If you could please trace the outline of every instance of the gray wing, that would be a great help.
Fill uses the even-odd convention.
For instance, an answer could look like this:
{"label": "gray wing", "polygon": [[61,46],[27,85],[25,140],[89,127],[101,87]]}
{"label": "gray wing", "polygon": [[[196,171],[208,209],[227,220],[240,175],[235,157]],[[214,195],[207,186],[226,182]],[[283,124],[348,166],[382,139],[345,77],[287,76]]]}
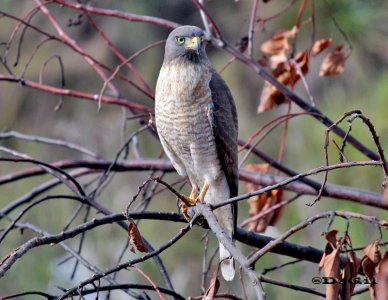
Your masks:
{"label": "gray wing", "polygon": [[[213,107],[211,118],[218,156],[220,161],[228,183],[230,191],[230,197],[237,196],[238,192],[238,128],[237,113],[234,101],[230,91],[225,82],[218,73],[214,72],[209,84],[211,92]],[[237,223],[237,205],[236,203],[232,205],[232,210],[234,221],[234,227]]]}

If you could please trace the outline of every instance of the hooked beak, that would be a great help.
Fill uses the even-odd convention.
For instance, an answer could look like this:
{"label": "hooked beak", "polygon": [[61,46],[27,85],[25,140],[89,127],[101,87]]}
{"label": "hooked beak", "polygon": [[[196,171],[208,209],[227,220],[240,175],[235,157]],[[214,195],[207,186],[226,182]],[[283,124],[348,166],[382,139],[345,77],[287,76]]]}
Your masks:
{"label": "hooked beak", "polygon": [[201,42],[199,37],[198,36],[194,36],[193,38],[192,36],[191,43],[188,47],[190,49],[194,50],[197,54],[199,53],[199,49],[201,45]]}

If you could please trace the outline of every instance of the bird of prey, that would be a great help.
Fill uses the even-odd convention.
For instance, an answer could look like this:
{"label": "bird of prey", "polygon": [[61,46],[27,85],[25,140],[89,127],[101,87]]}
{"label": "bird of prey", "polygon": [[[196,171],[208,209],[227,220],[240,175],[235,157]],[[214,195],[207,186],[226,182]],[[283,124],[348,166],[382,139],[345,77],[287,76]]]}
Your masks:
{"label": "bird of prey", "polygon": [[[237,114],[235,104],[230,91],[225,82],[213,67],[208,58],[205,49],[204,33],[199,27],[185,25],[174,29],[169,35],[166,41],[164,59],[157,82],[155,97],[155,106],[156,126],[161,143],[166,154],[179,174],[188,178],[192,187],[191,196],[182,196],[192,205],[199,201],[214,205],[237,195],[238,191],[237,124]],[[214,213],[219,224],[232,240],[235,229],[237,210],[235,205],[227,205],[216,209]],[[220,243],[221,272],[225,280],[233,280],[235,272],[233,259],[224,246]]]}

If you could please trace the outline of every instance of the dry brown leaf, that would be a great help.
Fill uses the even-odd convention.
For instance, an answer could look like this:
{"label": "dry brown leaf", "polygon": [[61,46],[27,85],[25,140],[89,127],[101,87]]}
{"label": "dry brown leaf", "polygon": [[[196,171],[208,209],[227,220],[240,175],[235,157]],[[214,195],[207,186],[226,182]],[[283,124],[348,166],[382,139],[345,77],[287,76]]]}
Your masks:
{"label": "dry brown leaf", "polygon": [[287,39],[291,39],[295,38],[295,37],[299,30],[297,27],[298,26],[292,26],[294,27],[290,30],[283,31],[281,34],[284,35]]}
{"label": "dry brown leaf", "polygon": [[377,274],[376,278],[377,284],[373,285],[374,289],[374,296],[376,300],[387,300],[388,298],[388,253],[387,251],[384,255],[377,268]]}
{"label": "dry brown leaf", "polygon": [[337,240],[336,236],[339,230],[333,229],[332,230],[325,234],[325,238],[328,242],[325,247],[325,249],[323,255],[319,264],[319,271],[321,271],[324,266],[324,263],[326,259],[326,256],[330,254],[335,249],[336,249]]}
{"label": "dry brown leaf", "polygon": [[[290,63],[284,55],[284,57],[280,54],[271,56],[269,60],[269,66],[273,69],[272,74],[278,81],[284,85],[293,87],[298,81],[300,78],[299,70],[297,70],[295,65]],[[260,103],[257,110],[258,114],[269,110],[276,106],[277,106],[286,102],[286,97],[274,86],[265,80],[264,84],[260,99]],[[308,66],[309,60],[308,51],[298,52],[294,59],[294,61],[297,63],[302,74],[307,74],[308,70]]]}
{"label": "dry brown leaf", "polygon": [[333,229],[328,232],[327,232],[325,236],[326,240],[330,243],[333,249],[335,249],[337,247],[337,243],[338,241],[336,235],[338,234],[338,230],[337,229]]}
{"label": "dry brown leaf", "polygon": [[378,241],[375,241],[375,242],[368,245],[363,249],[364,254],[374,263],[377,264],[380,262],[381,258],[380,245],[379,247]]}
{"label": "dry brown leaf", "polygon": [[343,281],[342,287],[340,291],[341,300],[351,300],[351,296],[354,289],[355,284],[351,283],[351,281],[350,281],[352,278],[349,264],[347,264],[341,271],[341,278]]}
{"label": "dry brown leaf", "polygon": [[[260,103],[257,110],[257,113],[261,113],[269,110],[276,106],[282,104],[286,101],[286,97],[273,85],[267,81],[265,81],[264,84],[260,99]],[[291,69],[289,63],[279,63],[275,69],[272,74],[279,82],[285,85],[289,85],[292,79],[291,74]]]}
{"label": "dry brown leaf", "polygon": [[[267,193],[260,195],[252,197],[248,200],[249,206],[250,204],[249,214],[251,217],[257,215],[262,211],[266,210],[270,208],[276,204],[282,201],[283,190],[274,190]],[[258,220],[254,222],[249,223],[249,230],[257,232],[264,232],[268,225],[274,225],[278,221],[281,211],[281,207],[267,214]],[[269,173],[270,167],[268,164],[250,164],[245,168],[249,171],[265,174]],[[263,187],[250,183],[246,183],[246,188],[247,192],[255,191]]]}
{"label": "dry brown leaf", "polygon": [[342,278],[343,282],[341,292],[341,300],[351,300],[351,297],[353,293],[355,287],[355,283],[354,282],[353,284],[351,279],[357,277],[359,268],[361,264],[361,260],[357,257],[354,251],[350,251],[350,256],[348,257],[348,261],[342,273]]}
{"label": "dry brown leaf", "polygon": [[298,31],[297,27],[294,27],[290,30],[283,31],[281,32],[276,34],[270,39],[262,43],[261,47],[261,51],[266,54],[275,55],[284,54],[288,52],[290,48],[288,40],[295,37],[295,36]]}
{"label": "dry brown leaf", "polygon": [[277,69],[280,64],[283,64],[287,62],[288,58],[286,54],[285,53],[281,53],[279,54],[270,56],[268,60],[268,65],[270,69],[275,70]]}
{"label": "dry brown leaf", "polygon": [[[372,280],[376,275],[377,271],[377,267],[379,264],[381,260],[381,254],[379,248],[378,242],[377,241],[375,242],[370,244],[365,247],[363,251],[364,251],[365,255],[362,260],[361,263],[362,268],[364,273],[369,280]],[[372,300],[376,299],[378,300],[375,296],[375,292],[376,285],[372,284],[371,283],[369,287],[370,295]]]}
{"label": "dry brown leaf", "polygon": [[305,75],[308,73],[309,61],[309,55],[308,51],[301,51],[303,52],[298,52],[295,56],[294,60],[297,62],[299,67],[302,72],[303,75]]}
{"label": "dry brown leaf", "polygon": [[[362,268],[364,273],[369,280],[372,280],[376,275],[377,267],[381,259],[381,255],[377,241],[375,242],[370,244],[365,247],[363,251],[364,251],[365,255],[362,260],[361,263]],[[376,285],[370,284],[369,288],[370,294],[372,300],[375,300],[375,289]]]}
{"label": "dry brown leaf", "polygon": [[363,271],[367,278],[371,279],[372,278],[375,276],[377,264],[372,261],[366,256],[364,256],[361,262],[361,264]]}
{"label": "dry brown leaf", "polygon": [[[341,277],[340,261],[340,257],[342,242],[344,240],[338,240],[336,236],[339,230],[334,229],[325,234],[327,242],[323,255],[319,264],[319,272],[323,268],[326,277],[331,277],[335,278],[339,281]],[[326,299],[334,300],[338,300],[340,295],[341,285],[338,283],[334,283],[326,285]]]}
{"label": "dry brown leaf", "polygon": [[327,38],[329,39],[322,39],[315,41],[315,42],[312,48],[312,55],[315,56],[319,54],[323,51],[328,47],[330,46],[332,42],[332,38]]}
{"label": "dry brown leaf", "polygon": [[128,236],[130,237],[130,241],[129,242],[131,246],[130,251],[134,253],[135,253],[135,250],[137,250],[141,252],[148,252],[144,242],[138,229],[135,223],[131,220],[129,220],[128,229]]}
{"label": "dry brown leaf", "polygon": [[343,72],[344,70],[344,65],[346,60],[346,56],[343,50],[343,46],[339,45],[331,52],[327,54],[322,63],[320,69],[319,76],[333,76]]}
{"label": "dry brown leaf", "polygon": [[334,229],[325,234],[327,242],[323,255],[319,264],[319,272],[323,267],[326,277],[336,278],[339,283],[330,284],[326,286],[326,299],[333,299],[350,300],[355,287],[355,283],[352,283],[352,279],[356,277],[361,264],[361,260],[356,255],[354,251],[350,251],[348,257],[346,265],[341,267],[341,262],[340,258],[341,252],[345,245],[351,245],[350,237],[346,235],[345,237],[337,238],[338,230]]}
{"label": "dry brown leaf", "polygon": [[278,34],[274,36],[269,40],[265,41],[261,46],[261,51],[266,54],[275,55],[288,52],[289,48],[290,48],[288,40],[283,34]]}
{"label": "dry brown leaf", "polygon": [[257,109],[257,113],[259,113],[259,114],[272,109],[272,108],[281,104],[285,102],[286,101],[286,97],[276,88],[270,83],[266,81],[265,80],[264,84],[260,99],[260,103]]}
{"label": "dry brown leaf", "polygon": [[330,277],[334,277],[338,279],[340,278],[340,258],[339,253],[340,255],[340,250],[338,249],[334,249],[330,254],[326,255],[323,265],[325,276]]}
{"label": "dry brown leaf", "polygon": [[[326,256],[323,263],[324,272],[326,277],[333,277],[337,279],[338,280],[340,280],[340,249],[334,249],[330,254],[326,255]],[[326,299],[329,300],[338,300],[341,286],[338,282],[333,284],[328,284],[326,287]]]}

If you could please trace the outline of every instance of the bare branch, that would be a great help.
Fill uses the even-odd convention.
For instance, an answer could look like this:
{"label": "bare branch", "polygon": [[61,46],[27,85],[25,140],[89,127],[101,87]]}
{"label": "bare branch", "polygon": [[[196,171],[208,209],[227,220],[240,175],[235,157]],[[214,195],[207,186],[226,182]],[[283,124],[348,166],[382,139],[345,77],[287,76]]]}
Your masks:
{"label": "bare branch", "polygon": [[100,158],[97,154],[90,150],[82,146],[75,144],[62,140],[30,135],[15,131],[3,131],[5,132],[0,132],[0,139],[7,139],[12,137],[15,138],[23,140],[46,144],[59,146],[74,150],[85,154],[94,158]]}
{"label": "bare branch", "polygon": [[309,218],[295,226],[291,228],[286,232],[276,239],[255,253],[248,261],[249,265],[253,265],[265,254],[279,243],[283,241],[293,234],[310,225],[316,221],[323,218],[329,218],[334,212],[334,215],[346,218],[357,218],[369,222],[373,223],[386,229],[388,229],[388,221],[379,221],[376,217],[372,216],[368,216],[356,213],[340,211],[327,212],[321,213]]}
{"label": "bare branch", "polygon": [[251,15],[249,24],[248,37],[248,55],[252,60],[253,48],[253,42],[255,27],[256,21],[256,17],[258,6],[258,0],[252,0],[253,4],[252,5]]}
{"label": "bare branch", "polygon": [[[263,194],[274,189],[278,189],[304,177],[323,172],[330,170],[360,166],[381,166],[382,164],[381,162],[371,161],[365,161],[361,162],[351,162],[333,165],[320,167],[304,172],[273,185],[263,188],[259,190],[231,198],[221,204],[213,205],[213,209],[240,201],[244,200],[250,197]],[[385,203],[380,203],[381,207],[385,207]]]}
{"label": "bare branch", "polygon": [[116,10],[104,9],[100,9],[89,5],[85,5],[64,0],[54,0],[54,2],[76,10],[82,10],[92,14],[104,16],[117,18],[125,20],[132,22],[137,22],[148,23],[169,28],[173,29],[181,25],[180,24],[167,20],[160,18],[149,16],[138,15],[124,12]]}
{"label": "bare branch", "polygon": [[[26,79],[21,79],[17,77],[5,75],[0,75],[0,81],[4,81],[20,83],[21,85],[46,92],[51,94],[69,96],[81,99],[93,101],[98,102],[99,98],[99,94],[94,94],[86,93],[74,90],[58,88],[52,86],[39,83]],[[149,113],[153,113],[152,109],[125,99],[107,96],[102,96],[101,99],[102,102],[126,107],[135,111]]]}

